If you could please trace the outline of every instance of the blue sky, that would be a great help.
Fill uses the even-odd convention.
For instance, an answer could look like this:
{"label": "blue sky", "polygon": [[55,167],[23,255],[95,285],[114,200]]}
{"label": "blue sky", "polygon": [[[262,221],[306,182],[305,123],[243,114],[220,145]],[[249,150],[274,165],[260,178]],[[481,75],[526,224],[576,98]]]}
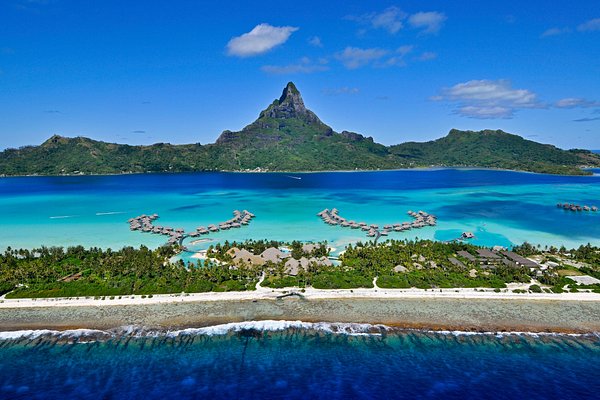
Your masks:
{"label": "blue sky", "polygon": [[451,129],[502,129],[535,140],[563,147],[600,148],[600,1],[552,1],[315,1],[287,2],[140,1],[0,0],[0,148],[40,143],[53,134],[89,137],[128,144],[213,142],[223,129],[238,130],[252,121],[277,96],[288,81],[294,81],[303,94],[306,105],[337,131],[350,130],[367,135],[384,144],[431,140],[445,135]]}

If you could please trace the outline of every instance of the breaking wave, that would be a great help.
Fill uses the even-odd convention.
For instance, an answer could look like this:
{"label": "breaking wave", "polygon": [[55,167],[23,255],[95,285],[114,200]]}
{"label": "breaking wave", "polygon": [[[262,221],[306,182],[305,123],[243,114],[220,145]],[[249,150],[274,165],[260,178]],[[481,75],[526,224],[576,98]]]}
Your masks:
{"label": "breaking wave", "polygon": [[0,332],[0,341],[11,341],[47,339],[82,342],[124,338],[154,338],[152,337],[178,338],[194,336],[205,336],[250,335],[271,332],[300,331],[350,336],[378,336],[398,334],[421,334],[460,337],[477,336],[483,336],[500,338],[509,337],[530,337],[534,338],[553,337],[584,337],[600,339],[600,332],[588,333],[563,333],[512,331],[500,332],[480,332],[453,330],[427,330],[399,328],[378,324],[321,322],[315,322],[268,320],[229,323],[196,328],[190,328],[174,330],[149,328],[140,326],[124,326],[108,330],[83,329],[65,330],[21,330]]}

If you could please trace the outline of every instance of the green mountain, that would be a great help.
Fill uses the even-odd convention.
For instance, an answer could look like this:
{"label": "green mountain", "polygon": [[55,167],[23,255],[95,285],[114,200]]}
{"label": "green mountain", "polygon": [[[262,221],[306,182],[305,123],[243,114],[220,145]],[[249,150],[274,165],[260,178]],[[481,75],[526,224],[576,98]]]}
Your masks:
{"label": "green mountain", "polygon": [[585,174],[580,166],[600,166],[600,156],[584,150],[563,150],[500,131],[482,131],[478,132],[453,130],[445,137],[425,143],[411,142],[388,147],[374,142],[372,138],[351,132],[335,132],[306,107],[298,90],[291,81],[283,91],[282,95],[261,112],[258,119],[238,132],[224,131],[214,144],[202,145],[198,144],[176,145],[161,143],[145,146],[135,146],[101,142],[82,137],[72,138],[53,136],[41,145],[10,149],[0,152],[0,175],[108,174],[117,173],[169,172],[224,170],[313,171],[322,170],[386,169],[431,166],[462,166],[499,168],[562,174]]}
{"label": "green mountain", "polygon": [[425,164],[439,166],[481,167],[519,170],[543,173],[570,174],[585,174],[580,167],[585,166],[596,167],[600,165],[600,157],[590,151],[577,149],[566,151],[551,145],[539,143],[525,139],[517,135],[507,133],[500,130],[464,131],[452,129],[447,136],[436,140],[423,143],[409,142],[389,147],[390,152],[402,158],[412,160],[416,166]]}

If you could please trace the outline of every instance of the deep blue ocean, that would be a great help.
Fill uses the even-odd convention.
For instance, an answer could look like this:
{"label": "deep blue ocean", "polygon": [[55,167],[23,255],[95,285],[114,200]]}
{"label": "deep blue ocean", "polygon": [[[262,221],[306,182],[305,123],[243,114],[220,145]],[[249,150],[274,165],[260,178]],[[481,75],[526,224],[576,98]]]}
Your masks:
{"label": "deep blue ocean", "polygon": [[336,399],[600,399],[600,341],[598,336],[467,335],[463,334],[380,330],[371,328],[369,334],[333,333],[317,329],[288,328],[275,331],[246,329],[215,334],[193,332],[174,335],[159,334],[148,337],[117,336],[101,340],[67,338],[54,335],[0,340],[0,398],[9,399]]}

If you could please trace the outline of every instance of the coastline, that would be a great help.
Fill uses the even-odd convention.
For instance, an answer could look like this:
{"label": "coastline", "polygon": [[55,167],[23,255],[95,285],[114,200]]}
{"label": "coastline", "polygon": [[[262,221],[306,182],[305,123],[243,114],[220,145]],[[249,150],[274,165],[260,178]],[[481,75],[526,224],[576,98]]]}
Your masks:
{"label": "coastline", "polygon": [[126,326],[134,326],[162,330],[194,328],[230,323],[271,320],[280,321],[331,322],[365,324],[381,324],[396,328],[443,331],[488,332],[517,332],[592,333],[600,332],[600,293],[529,294],[478,292],[469,289],[438,291],[391,289],[319,290],[309,289],[301,296],[291,296],[277,299],[286,291],[261,288],[254,292],[201,293],[185,295],[155,295],[151,298],[138,296],[102,300],[86,299],[5,299],[0,305],[0,331],[12,331],[28,329],[110,329]]}
{"label": "coastline", "polygon": [[[163,175],[184,174],[213,173],[254,174],[287,174],[292,173],[296,174],[329,173],[354,173],[377,172],[410,171],[462,170],[500,171],[529,174],[555,176],[562,176],[585,177],[594,176],[594,173],[588,174],[584,173],[580,174],[565,174],[538,172],[533,171],[487,167],[475,166],[440,166],[432,165],[430,166],[419,166],[403,168],[379,169],[328,170],[283,170],[271,171],[239,170],[208,170],[186,171],[158,171],[136,172],[105,173],[99,174],[68,174],[52,175],[36,174],[10,175],[0,174],[0,178],[16,178],[39,177],[76,177],[89,176],[89,177],[142,175],[165,174]],[[595,168],[588,166],[579,167],[582,172]]]}

